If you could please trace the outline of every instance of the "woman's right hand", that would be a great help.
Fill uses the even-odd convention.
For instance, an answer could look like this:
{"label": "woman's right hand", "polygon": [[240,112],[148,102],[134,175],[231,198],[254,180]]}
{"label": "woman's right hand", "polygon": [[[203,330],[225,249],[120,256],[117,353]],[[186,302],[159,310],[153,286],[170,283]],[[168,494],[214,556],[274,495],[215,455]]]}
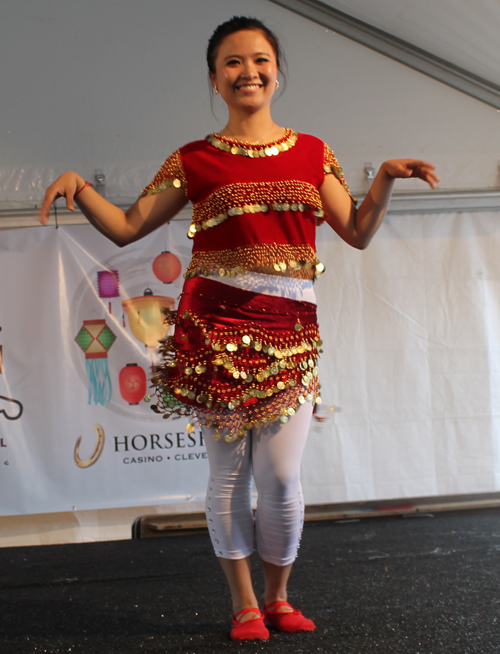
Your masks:
{"label": "woman's right hand", "polygon": [[43,202],[40,210],[38,219],[41,224],[46,225],[48,220],[51,206],[59,197],[66,197],[66,206],[71,211],[75,210],[74,198],[76,193],[84,187],[85,181],[81,176],[74,172],[67,172],[62,175],[52,184],[47,188]]}
{"label": "woman's right hand", "polygon": [[142,196],[125,212],[98,194],[81,176],[74,172],[66,172],[47,188],[39,214],[39,220],[43,225],[47,224],[51,205],[60,197],[66,198],[66,206],[71,211],[75,211],[75,197],[78,193],[77,203],[82,213],[93,226],[117,245],[122,247],[143,237],[172,219],[187,203],[188,199],[183,188],[170,187],[159,193]]}

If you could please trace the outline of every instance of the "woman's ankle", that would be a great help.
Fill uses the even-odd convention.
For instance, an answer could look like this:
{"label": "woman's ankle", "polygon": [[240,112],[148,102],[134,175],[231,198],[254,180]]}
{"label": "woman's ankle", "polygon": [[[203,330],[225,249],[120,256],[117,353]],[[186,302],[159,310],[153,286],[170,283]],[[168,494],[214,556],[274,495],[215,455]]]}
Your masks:
{"label": "woman's ankle", "polygon": [[243,609],[250,609],[248,608],[258,609],[259,605],[257,598],[255,596],[247,596],[243,598],[239,597],[237,598],[233,598],[232,603],[233,615],[237,614],[237,613]]}
{"label": "woman's ankle", "polygon": [[278,602],[287,602],[287,592],[283,593],[269,593],[264,595],[264,607],[270,606]]}

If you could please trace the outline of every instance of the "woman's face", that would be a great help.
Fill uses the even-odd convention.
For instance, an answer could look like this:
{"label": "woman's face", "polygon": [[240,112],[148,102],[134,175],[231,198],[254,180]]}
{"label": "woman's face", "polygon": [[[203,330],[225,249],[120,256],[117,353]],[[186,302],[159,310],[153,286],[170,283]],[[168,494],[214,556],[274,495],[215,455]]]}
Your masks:
{"label": "woman's face", "polygon": [[269,106],[276,88],[278,69],[274,50],[261,31],[253,30],[242,30],[234,33],[226,37],[220,44],[215,63],[216,74],[210,73],[210,78],[229,108],[238,108],[252,111],[256,111],[265,106]]}

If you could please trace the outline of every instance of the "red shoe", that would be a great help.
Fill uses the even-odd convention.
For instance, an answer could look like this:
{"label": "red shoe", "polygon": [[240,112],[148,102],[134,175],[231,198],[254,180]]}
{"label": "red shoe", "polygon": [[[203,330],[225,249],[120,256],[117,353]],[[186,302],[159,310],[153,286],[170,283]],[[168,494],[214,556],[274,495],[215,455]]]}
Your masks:
{"label": "red shoe", "polygon": [[[269,632],[264,623],[264,615],[259,608],[243,608],[234,615],[233,620],[233,626],[230,633],[231,639],[235,641],[254,640],[265,640],[269,639]],[[243,622],[238,621],[247,613],[255,613],[259,617],[251,618]]]}
{"label": "red shoe", "polygon": [[[264,616],[267,624],[272,625],[282,632],[287,632],[292,633],[304,631],[313,631],[317,628],[312,620],[305,618],[299,610],[295,609],[286,601],[276,601],[264,607]],[[280,612],[276,610],[283,606],[289,607],[292,610],[288,612]],[[271,611],[268,609],[275,609]]]}

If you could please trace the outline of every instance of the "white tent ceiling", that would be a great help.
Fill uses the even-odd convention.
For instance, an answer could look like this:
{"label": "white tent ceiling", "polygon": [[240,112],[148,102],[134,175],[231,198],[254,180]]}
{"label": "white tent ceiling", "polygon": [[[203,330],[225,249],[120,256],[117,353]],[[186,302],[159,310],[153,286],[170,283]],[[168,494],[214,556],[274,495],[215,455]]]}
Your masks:
{"label": "white tent ceiling", "polygon": [[491,82],[500,85],[500,50],[499,46],[500,2],[491,0],[395,0],[327,0],[326,4],[370,24]]}
{"label": "white tent ceiling", "polygon": [[[437,78],[500,108],[500,50],[498,46],[498,26],[500,22],[500,3],[496,0],[421,0],[350,0],[278,0],[277,3],[325,25],[331,26],[347,36],[353,37],[357,27],[362,29],[356,33],[365,44],[381,52],[394,56],[397,52],[391,51],[391,38],[384,43],[384,36],[380,31],[393,38],[392,46],[412,46],[420,51],[424,59],[430,54],[430,59],[443,71],[443,63],[447,76]],[[463,87],[464,81],[469,76],[475,84],[494,93],[492,97],[485,93],[480,97],[469,88]],[[363,26],[355,23],[342,25],[342,17],[338,15],[339,11],[373,29],[363,33]],[[402,56],[400,60],[404,63],[412,64]],[[432,72],[419,68],[423,72]]]}

